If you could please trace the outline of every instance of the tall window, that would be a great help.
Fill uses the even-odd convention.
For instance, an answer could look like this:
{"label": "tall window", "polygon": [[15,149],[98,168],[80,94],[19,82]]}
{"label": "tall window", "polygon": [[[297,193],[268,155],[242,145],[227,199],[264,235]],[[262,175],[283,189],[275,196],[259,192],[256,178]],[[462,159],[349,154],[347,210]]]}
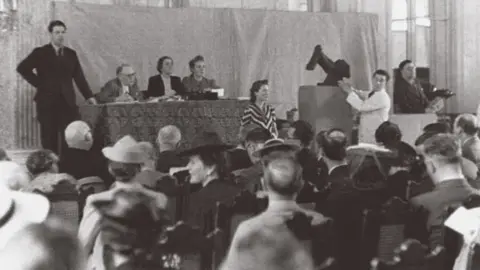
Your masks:
{"label": "tall window", "polygon": [[393,49],[393,64],[395,69],[402,60],[408,59],[412,60],[419,67],[428,68],[431,55],[430,43],[431,45],[431,26],[429,0],[392,0],[392,21]]}

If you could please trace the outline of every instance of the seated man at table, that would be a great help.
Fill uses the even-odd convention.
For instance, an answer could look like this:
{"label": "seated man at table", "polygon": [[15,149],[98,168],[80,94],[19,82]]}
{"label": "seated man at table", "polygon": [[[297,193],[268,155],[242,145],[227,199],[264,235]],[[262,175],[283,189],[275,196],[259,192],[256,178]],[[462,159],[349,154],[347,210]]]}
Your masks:
{"label": "seated man at table", "polygon": [[101,90],[95,97],[98,103],[126,102],[129,102],[137,100],[142,100],[143,98],[142,94],[139,90],[137,83],[136,73],[131,65],[127,64],[122,64],[117,68],[116,73],[117,77],[107,82]]}

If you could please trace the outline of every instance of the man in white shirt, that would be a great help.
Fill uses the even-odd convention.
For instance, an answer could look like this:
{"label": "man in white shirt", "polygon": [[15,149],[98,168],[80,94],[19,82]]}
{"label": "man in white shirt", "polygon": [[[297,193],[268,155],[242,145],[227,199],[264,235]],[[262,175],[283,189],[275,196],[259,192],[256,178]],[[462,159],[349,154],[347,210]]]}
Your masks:
{"label": "man in white shirt", "polygon": [[381,124],[389,119],[389,112],[391,105],[391,100],[385,89],[390,77],[387,71],[383,70],[376,70],[373,75],[373,81],[374,83],[373,90],[363,99],[364,91],[357,90],[347,83],[343,81],[338,82],[339,86],[348,94],[346,101],[360,114],[359,142],[366,143],[375,143],[375,137],[374,135],[376,130]]}
{"label": "man in white shirt", "polygon": [[137,80],[135,71],[131,65],[127,64],[122,64],[117,68],[116,73],[117,77],[107,82],[98,94],[96,94],[96,98],[99,103],[124,102],[128,102],[138,100],[143,100],[143,96],[139,89],[137,84]]}

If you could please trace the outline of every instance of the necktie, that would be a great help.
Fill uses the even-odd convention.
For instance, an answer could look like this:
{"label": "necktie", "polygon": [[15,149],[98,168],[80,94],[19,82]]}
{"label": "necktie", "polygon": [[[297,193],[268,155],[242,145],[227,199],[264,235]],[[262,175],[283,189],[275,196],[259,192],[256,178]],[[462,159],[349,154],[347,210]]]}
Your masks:
{"label": "necktie", "polygon": [[63,56],[63,48],[59,48],[57,52],[57,56]]}

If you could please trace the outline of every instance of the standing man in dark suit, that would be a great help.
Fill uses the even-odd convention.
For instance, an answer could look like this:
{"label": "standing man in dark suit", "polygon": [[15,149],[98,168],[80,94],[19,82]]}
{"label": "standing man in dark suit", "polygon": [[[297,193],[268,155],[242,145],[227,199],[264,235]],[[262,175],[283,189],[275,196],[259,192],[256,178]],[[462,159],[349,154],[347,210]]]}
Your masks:
{"label": "standing man in dark suit", "polygon": [[393,94],[394,112],[398,114],[413,114],[434,113],[430,99],[434,86],[430,84],[426,84],[417,79],[416,74],[416,68],[411,60],[404,60],[399,65],[397,74],[395,78],[394,89]]}
{"label": "standing man in dark suit", "polygon": [[86,100],[91,104],[96,104],[91,90],[86,80],[77,55],[74,50],[64,46],[64,36],[66,32],[66,25],[61,21],[56,20],[51,22],[48,27],[51,40],[49,44],[34,49],[32,53],[25,58],[17,67],[17,72],[29,83],[38,90],[34,98],[37,109],[37,118],[40,124],[41,140],[43,148],[52,150],[59,155],[61,146],[65,145],[63,137],[63,133],[67,125],[71,122],[79,119],[79,114],[72,79],[74,80],[78,88]]}
{"label": "standing man in dark suit", "polygon": [[185,94],[185,88],[179,77],[172,75],[173,69],[173,59],[168,56],[163,56],[158,60],[157,67],[157,71],[161,74],[154,76],[150,77],[148,83],[148,87],[145,98],[154,97],[161,97],[165,99],[175,96],[180,96]]}

